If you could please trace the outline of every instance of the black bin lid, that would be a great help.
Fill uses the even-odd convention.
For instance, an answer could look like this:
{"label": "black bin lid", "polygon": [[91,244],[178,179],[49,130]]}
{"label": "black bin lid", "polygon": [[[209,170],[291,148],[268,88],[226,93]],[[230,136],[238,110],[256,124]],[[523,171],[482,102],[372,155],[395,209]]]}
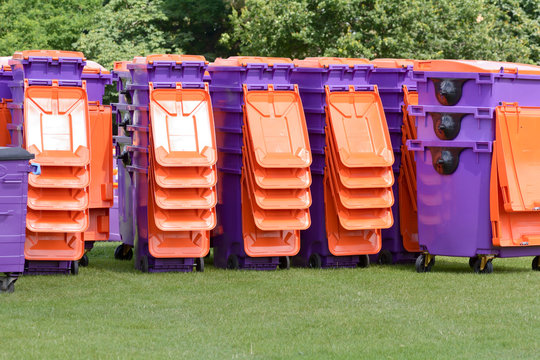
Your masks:
{"label": "black bin lid", "polygon": [[18,147],[0,147],[0,161],[19,160],[30,160],[35,158],[35,155],[22,148]]}

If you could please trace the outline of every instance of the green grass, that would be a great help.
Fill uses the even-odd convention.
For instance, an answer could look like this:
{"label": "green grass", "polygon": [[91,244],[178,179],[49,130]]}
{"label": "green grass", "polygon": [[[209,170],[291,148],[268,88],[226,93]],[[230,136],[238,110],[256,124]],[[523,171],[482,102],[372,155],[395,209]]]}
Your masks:
{"label": "green grass", "polygon": [[17,281],[15,294],[0,295],[0,358],[70,359],[81,358],[265,359],[269,358],[330,359],[404,359],[466,359],[537,358],[540,345],[540,272],[530,271],[530,259],[495,259],[493,275],[476,275],[471,272],[466,259],[438,258],[432,273],[417,274],[412,266],[372,266],[367,269],[318,270],[302,269],[269,272],[227,271],[208,266],[204,273],[141,274],[133,269],[133,263],[113,260],[114,244],[99,244],[90,254],[90,267],[81,269],[79,276],[26,276]]}

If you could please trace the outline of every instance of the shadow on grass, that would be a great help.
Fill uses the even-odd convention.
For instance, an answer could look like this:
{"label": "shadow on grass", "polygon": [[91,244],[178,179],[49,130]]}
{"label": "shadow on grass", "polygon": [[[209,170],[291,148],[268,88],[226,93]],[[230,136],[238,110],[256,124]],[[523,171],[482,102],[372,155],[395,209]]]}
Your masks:
{"label": "shadow on grass", "polygon": [[[473,269],[468,266],[468,259],[464,258],[463,262],[448,261],[448,260],[436,258],[436,261],[430,273],[452,273],[456,274],[465,273],[474,273]],[[504,259],[499,260],[494,258],[493,262],[494,268],[493,274],[500,273],[523,273],[532,271],[530,267],[516,266],[510,266],[502,263]],[[416,272],[415,265],[413,264],[398,264],[394,265],[373,265],[382,268],[391,268],[394,270],[404,272]]]}

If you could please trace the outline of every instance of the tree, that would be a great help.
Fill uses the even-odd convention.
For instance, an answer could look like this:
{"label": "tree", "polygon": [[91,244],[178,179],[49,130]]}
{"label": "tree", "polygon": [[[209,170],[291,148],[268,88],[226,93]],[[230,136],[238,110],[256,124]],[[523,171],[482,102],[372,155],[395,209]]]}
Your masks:
{"label": "tree", "polygon": [[114,61],[130,60],[135,56],[142,56],[154,53],[179,52],[181,49],[168,47],[167,44],[171,42],[167,37],[168,35],[159,28],[159,24],[168,20],[162,10],[163,2],[159,0],[111,0],[95,15],[93,21],[94,25],[90,31],[82,34],[76,44],[77,48],[84,52],[87,58],[94,60],[106,67],[112,68]]}
{"label": "tree", "polygon": [[292,0],[284,2],[277,0],[246,0],[245,7],[239,11],[233,10],[230,19],[232,29],[222,36],[221,42],[230,47],[237,47],[241,53],[301,58],[311,56],[385,57],[425,59],[430,58],[460,58],[530,62],[538,62],[539,12],[539,2],[534,0],[414,0],[403,1],[373,0]]}
{"label": "tree", "polygon": [[32,49],[45,49],[76,50],[74,44],[78,39],[81,33],[87,30],[92,23],[92,16],[101,8],[101,0],[1,0],[0,5],[0,13],[2,17],[0,24],[0,56],[10,56],[16,51]]}

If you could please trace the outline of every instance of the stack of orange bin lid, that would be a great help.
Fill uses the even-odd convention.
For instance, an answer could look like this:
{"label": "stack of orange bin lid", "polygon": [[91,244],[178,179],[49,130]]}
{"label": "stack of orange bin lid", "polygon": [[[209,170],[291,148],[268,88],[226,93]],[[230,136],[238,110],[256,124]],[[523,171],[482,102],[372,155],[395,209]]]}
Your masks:
{"label": "stack of orange bin lid", "polygon": [[326,145],[325,197],[326,227],[329,247],[334,255],[341,256],[353,254],[375,254],[381,249],[381,229],[392,227],[393,219],[391,208],[395,200],[391,188],[393,181],[392,167],[394,160],[393,151],[381,101],[376,86],[370,91],[357,91],[354,86],[349,86],[349,91],[330,92],[328,85],[326,89],[327,112]]}

